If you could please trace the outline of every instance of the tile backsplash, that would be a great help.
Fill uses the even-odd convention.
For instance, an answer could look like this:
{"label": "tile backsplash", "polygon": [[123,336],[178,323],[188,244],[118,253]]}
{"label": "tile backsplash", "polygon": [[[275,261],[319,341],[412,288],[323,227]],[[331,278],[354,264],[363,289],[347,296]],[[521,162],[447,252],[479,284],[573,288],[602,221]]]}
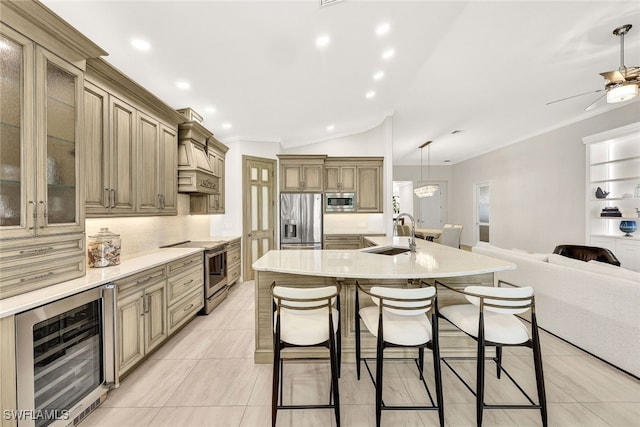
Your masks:
{"label": "tile backsplash", "polygon": [[186,240],[207,240],[210,235],[211,216],[207,215],[189,215],[189,196],[180,194],[178,198],[178,216],[127,217],[93,218],[86,219],[85,225],[87,238],[100,231],[100,228],[106,227],[112,232],[121,235],[121,257],[124,259],[156,249],[160,246]]}

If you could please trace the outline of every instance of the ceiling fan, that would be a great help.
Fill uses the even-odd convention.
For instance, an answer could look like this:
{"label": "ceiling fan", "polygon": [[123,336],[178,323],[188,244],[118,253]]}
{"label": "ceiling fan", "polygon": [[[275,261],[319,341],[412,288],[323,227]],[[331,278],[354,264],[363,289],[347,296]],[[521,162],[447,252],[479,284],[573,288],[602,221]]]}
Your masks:
{"label": "ceiling fan", "polygon": [[556,100],[546,103],[548,105],[586,95],[594,93],[606,92],[585,108],[586,111],[593,109],[598,102],[606,95],[607,103],[617,103],[626,101],[637,96],[640,83],[640,67],[626,67],[624,64],[624,37],[632,27],[631,23],[619,27],[613,30],[613,34],[620,38],[620,67],[616,70],[599,73],[605,80],[605,88],[579,94]]}

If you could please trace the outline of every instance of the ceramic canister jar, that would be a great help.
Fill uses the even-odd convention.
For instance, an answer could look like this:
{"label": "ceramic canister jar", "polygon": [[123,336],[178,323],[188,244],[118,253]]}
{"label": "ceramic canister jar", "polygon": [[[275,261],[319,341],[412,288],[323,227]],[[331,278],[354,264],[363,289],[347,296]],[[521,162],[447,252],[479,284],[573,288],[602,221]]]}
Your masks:
{"label": "ceramic canister jar", "polygon": [[106,267],[120,264],[120,258],[121,242],[120,235],[111,232],[106,228],[101,228],[99,232],[92,236],[89,236],[88,247],[88,261],[89,267]]}

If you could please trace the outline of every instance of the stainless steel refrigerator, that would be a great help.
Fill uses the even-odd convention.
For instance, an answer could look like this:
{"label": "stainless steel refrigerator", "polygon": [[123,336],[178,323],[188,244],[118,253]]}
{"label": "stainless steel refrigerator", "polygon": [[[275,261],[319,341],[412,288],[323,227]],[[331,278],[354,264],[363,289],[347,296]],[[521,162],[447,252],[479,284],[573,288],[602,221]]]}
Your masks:
{"label": "stainless steel refrigerator", "polygon": [[323,204],[323,197],[322,193],[282,193],[280,197],[280,249],[321,249],[322,245],[323,225],[322,227]]}

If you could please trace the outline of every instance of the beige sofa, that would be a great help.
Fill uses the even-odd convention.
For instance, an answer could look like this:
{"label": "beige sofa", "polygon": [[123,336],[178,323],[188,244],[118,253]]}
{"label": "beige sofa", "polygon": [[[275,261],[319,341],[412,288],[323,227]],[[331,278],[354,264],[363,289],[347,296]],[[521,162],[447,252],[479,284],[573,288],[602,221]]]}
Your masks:
{"label": "beige sofa", "polygon": [[535,292],[537,317],[539,326],[594,355],[640,378],[640,273],[593,261],[585,262],[553,254],[533,254],[518,250],[509,250],[487,245],[472,247],[473,252],[510,261],[517,265],[516,269],[496,273],[496,280],[503,280],[519,286],[532,286]]}

